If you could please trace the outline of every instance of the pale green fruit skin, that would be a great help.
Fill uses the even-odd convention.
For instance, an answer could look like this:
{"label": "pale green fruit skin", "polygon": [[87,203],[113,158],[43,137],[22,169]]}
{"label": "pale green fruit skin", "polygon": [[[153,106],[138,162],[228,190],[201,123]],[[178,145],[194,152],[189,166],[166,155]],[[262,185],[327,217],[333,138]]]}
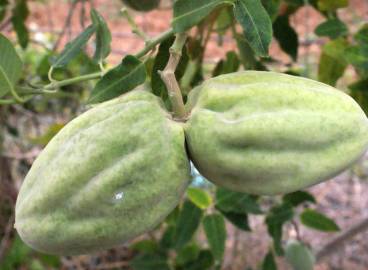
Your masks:
{"label": "pale green fruit skin", "polygon": [[100,104],[71,121],[54,137],[35,161],[22,186],[16,204],[16,219],[15,226],[22,239],[34,249],[48,253],[61,254],[84,254],[112,247],[152,229],[160,223],[178,203],[190,179],[190,165],[185,151],[184,132],[182,126],[171,120],[169,115],[163,110],[155,96],[147,92],[136,90],[116,99]]}
{"label": "pale green fruit skin", "polygon": [[188,109],[191,113],[185,128],[186,136],[190,157],[201,174],[216,184],[235,191],[264,195],[282,194],[301,189],[331,178],[355,162],[366,150],[368,142],[368,122],[366,116],[354,100],[347,95],[329,86],[309,79],[271,72],[247,71],[220,76],[209,80],[194,90],[189,97]]}

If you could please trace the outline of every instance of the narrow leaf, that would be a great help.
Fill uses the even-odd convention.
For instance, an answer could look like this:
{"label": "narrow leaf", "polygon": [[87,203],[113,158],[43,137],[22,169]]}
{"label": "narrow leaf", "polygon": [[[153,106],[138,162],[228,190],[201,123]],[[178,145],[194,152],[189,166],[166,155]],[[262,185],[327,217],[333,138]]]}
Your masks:
{"label": "narrow leaf", "polygon": [[176,230],[176,248],[179,249],[191,240],[199,225],[203,214],[202,210],[196,206],[196,205],[189,201],[185,201],[181,211],[178,218]]}
{"label": "narrow leaf", "polygon": [[278,16],[273,25],[274,33],[274,35],[278,42],[282,50],[288,54],[294,61],[296,61],[298,52],[298,48],[299,44],[298,41],[298,37],[296,31],[290,26],[289,21],[289,16],[285,15],[281,16]]}
{"label": "narrow leaf", "polygon": [[318,80],[327,84],[334,86],[339,78],[342,76],[348,64],[345,58],[346,51],[348,44],[346,40],[342,39],[337,39],[331,41],[324,45],[320,59],[318,71]]}
{"label": "narrow leaf", "polygon": [[316,201],[313,195],[305,191],[295,191],[297,192],[290,193],[283,196],[283,201],[287,203],[289,203],[295,207],[303,203],[307,202],[316,203]]}
{"label": "narrow leaf", "polygon": [[318,0],[317,4],[319,9],[322,11],[334,11],[339,8],[343,8],[348,6],[349,2],[349,0]]}
{"label": "narrow leaf", "polygon": [[146,71],[144,63],[135,57],[130,55],[128,55],[123,59],[122,63],[105,74],[98,82],[95,87],[92,91],[91,96],[88,102],[91,103],[97,103],[105,101],[116,97],[133,89],[139,85],[145,82],[146,76]]}
{"label": "narrow leaf", "polygon": [[335,232],[340,230],[337,224],[331,219],[325,215],[321,213],[311,209],[305,209],[300,216],[301,222],[306,226],[320,231],[329,232]]}
{"label": "narrow leaf", "polygon": [[17,83],[21,75],[22,69],[22,62],[11,42],[4,36],[0,32],[0,92],[0,97],[1,97],[8,93],[13,86]]}
{"label": "narrow leaf", "polygon": [[202,189],[191,187],[189,189],[188,187],[187,194],[188,198],[197,206],[202,209],[206,209],[207,208],[211,205],[212,201],[212,199],[210,195],[205,191]]}
{"label": "narrow leaf", "polygon": [[218,262],[222,261],[225,249],[226,233],[226,231],[225,222],[222,216],[218,214],[213,214],[205,217],[203,221],[204,230],[211,250],[215,257]]}
{"label": "narrow leaf", "polygon": [[77,55],[81,52],[82,49],[86,44],[92,35],[95,33],[96,29],[95,25],[90,25],[80,34],[73,40],[67,44],[66,45],[64,49],[61,53],[53,62],[52,67],[57,68],[62,67],[68,64],[70,60],[71,60]]}
{"label": "narrow leaf", "polygon": [[257,201],[258,198],[255,196],[242,193],[236,192],[221,188],[218,188],[216,192],[216,207],[226,212],[242,213],[246,213],[261,214],[262,212],[259,205]]}
{"label": "narrow leaf", "polygon": [[202,20],[213,10],[220,5],[226,3],[232,3],[232,0],[178,0],[174,2],[174,17],[172,22],[172,26],[175,32],[183,32],[187,30],[193,26],[197,24]]}
{"label": "narrow leaf", "polygon": [[268,50],[272,37],[272,24],[271,19],[259,0],[236,0],[234,10],[235,17],[243,28],[245,36],[255,53],[259,56],[268,56]]}
{"label": "narrow leaf", "polygon": [[266,217],[265,222],[267,226],[268,232],[273,239],[274,246],[275,250],[278,255],[282,255],[283,254],[283,250],[281,242],[282,238],[282,228],[284,224],[285,223],[293,218],[294,214],[291,204],[284,203],[283,204],[274,206],[269,212]]}
{"label": "narrow leaf", "polygon": [[197,260],[200,253],[200,249],[198,245],[196,244],[189,244],[184,247],[179,251],[175,260],[176,264],[180,266],[184,266],[184,265]]}
{"label": "narrow leaf", "polygon": [[315,34],[319,36],[324,36],[328,37],[332,39],[335,39],[341,36],[345,36],[348,32],[348,28],[347,27],[343,22],[338,19],[331,19],[324,22],[317,26],[315,30]]}
{"label": "narrow leaf", "polygon": [[29,14],[29,12],[26,0],[16,0],[15,5],[12,11],[12,15],[11,20],[13,27],[17,35],[18,40],[20,45],[24,50],[27,46],[29,41],[29,33],[27,28],[25,24],[27,18]]}
{"label": "narrow leaf", "polygon": [[96,31],[96,47],[94,57],[93,57],[95,61],[101,63],[110,53],[111,49],[110,45],[112,40],[111,33],[103,17],[94,9],[92,9],[91,12],[91,16],[94,27],[95,25]]}
{"label": "narrow leaf", "polygon": [[262,270],[277,270],[277,267],[274,256],[272,252],[273,251],[269,251],[266,255],[263,261],[262,266]]}
{"label": "narrow leaf", "polygon": [[221,211],[219,208],[219,210],[224,217],[231,223],[238,228],[244,231],[251,231],[248,220],[248,214],[244,213],[238,213]]}

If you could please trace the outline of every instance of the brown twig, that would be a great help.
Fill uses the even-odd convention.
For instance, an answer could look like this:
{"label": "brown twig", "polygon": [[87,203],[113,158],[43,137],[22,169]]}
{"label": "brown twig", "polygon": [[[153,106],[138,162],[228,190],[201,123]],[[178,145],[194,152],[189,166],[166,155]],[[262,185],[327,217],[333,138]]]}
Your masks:
{"label": "brown twig", "polygon": [[9,244],[9,240],[11,237],[11,233],[13,229],[14,223],[14,215],[13,213],[10,217],[8,222],[5,228],[4,235],[0,243],[0,262],[4,258],[6,251],[8,248]]}
{"label": "brown twig", "polygon": [[180,60],[182,52],[182,48],[184,47],[187,37],[186,33],[178,33],[174,42],[170,49],[170,56],[167,64],[164,70],[159,72],[160,75],[166,86],[168,91],[168,95],[173,108],[174,116],[181,119],[184,119],[186,115],[184,104],[180,88],[175,76],[175,71]]}
{"label": "brown twig", "polygon": [[73,16],[74,12],[76,8],[77,3],[78,5],[78,0],[73,0],[69,9],[68,14],[61,32],[60,33],[57,40],[54,45],[52,50],[55,51],[56,51],[61,42],[62,39],[68,29],[70,29],[71,20]]}
{"label": "brown twig", "polygon": [[334,253],[339,249],[343,247],[346,242],[355,236],[364,231],[368,230],[368,217],[367,217],[355,224],[345,231],[333,239],[320,249],[316,252],[316,261],[320,261],[327,257],[333,253]]}

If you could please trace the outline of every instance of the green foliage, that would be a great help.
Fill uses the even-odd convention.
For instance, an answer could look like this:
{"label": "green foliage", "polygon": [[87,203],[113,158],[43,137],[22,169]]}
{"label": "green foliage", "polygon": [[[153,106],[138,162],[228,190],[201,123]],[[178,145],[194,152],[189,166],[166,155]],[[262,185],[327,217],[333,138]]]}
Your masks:
{"label": "green foliage", "polygon": [[257,56],[268,56],[268,50],[272,37],[272,25],[271,20],[269,16],[259,0],[236,0],[234,10],[235,17],[239,22],[244,30],[244,34],[249,44],[252,48]]}
{"label": "green foliage", "polygon": [[22,61],[18,55],[16,51],[9,40],[4,36],[0,33],[0,52],[1,50],[0,59],[0,98],[13,90],[15,85],[21,77],[22,69]]}
{"label": "green foliage", "polygon": [[326,36],[332,39],[335,39],[339,37],[344,36],[349,33],[348,32],[348,28],[347,27],[341,20],[337,19],[330,19],[326,21],[317,26],[315,30],[316,35],[321,36]]}
{"label": "green foliage", "polygon": [[103,17],[94,9],[92,9],[91,12],[91,18],[95,27],[96,31],[96,47],[93,59],[99,63],[101,63],[110,53],[111,49],[110,45],[112,37],[111,38],[111,33]]}
{"label": "green foliage", "polygon": [[146,71],[144,63],[132,55],[128,55],[123,59],[121,64],[110,70],[99,80],[92,92],[88,103],[97,103],[105,101],[111,99],[129,91],[141,84],[146,80]]}
{"label": "green foliage", "polygon": [[335,232],[340,230],[338,226],[332,219],[317,211],[312,209],[305,209],[301,214],[300,219],[301,221],[304,225],[317,230],[327,232]]}
{"label": "green foliage", "polygon": [[173,11],[174,9],[174,17],[172,21],[172,25],[175,32],[183,32],[187,30],[200,22],[217,7],[222,4],[230,4],[233,0],[178,0],[174,2]]}
{"label": "green foliage", "polygon": [[205,233],[211,250],[215,258],[218,262],[221,262],[223,258],[225,249],[226,234],[225,221],[222,215],[218,214],[211,214],[213,215],[208,215],[204,217],[203,224]]}

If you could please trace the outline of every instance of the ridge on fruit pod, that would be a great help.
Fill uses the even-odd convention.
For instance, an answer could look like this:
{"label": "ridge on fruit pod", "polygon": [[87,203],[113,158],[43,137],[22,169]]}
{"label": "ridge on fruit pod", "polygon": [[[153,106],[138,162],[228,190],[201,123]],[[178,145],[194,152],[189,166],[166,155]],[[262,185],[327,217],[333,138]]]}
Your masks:
{"label": "ridge on fruit pod", "polygon": [[350,96],[332,87],[313,80],[279,73],[256,71],[243,71],[216,77],[208,80],[191,92],[186,106],[189,113],[189,119],[184,127],[190,158],[203,176],[218,185],[232,190],[263,195],[282,194],[305,188],[331,178],[347,168],[366,151],[368,143],[368,120],[361,108]]}
{"label": "ridge on fruit pod", "polygon": [[52,139],[33,164],[22,185],[16,204],[15,226],[21,238],[29,245],[35,249],[43,252],[66,255],[73,254],[84,254],[116,246],[154,228],[167,216],[178,203],[190,179],[190,165],[185,151],[184,132],[181,125],[171,120],[170,115],[164,110],[157,97],[150,93],[140,90],[135,90],[117,98],[100,104],[77,117],[69,123]]}

